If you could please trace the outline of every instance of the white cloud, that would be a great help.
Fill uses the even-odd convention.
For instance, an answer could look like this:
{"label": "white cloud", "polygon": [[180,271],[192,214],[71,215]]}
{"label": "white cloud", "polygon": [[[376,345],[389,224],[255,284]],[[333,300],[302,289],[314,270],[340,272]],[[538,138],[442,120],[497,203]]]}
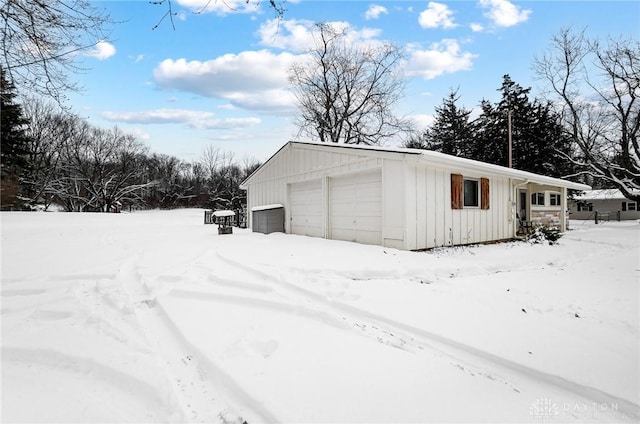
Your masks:
{"label": "white cloud", "polygon": [[265,111],[269,109],[278,110],[291,110],[295,103],[295,98],[290,91],[282,89],[273,89],[259,92],[237,92],[231,93],[227,96],[232,104],[246,109],[260,111]]}
{"label": "white cloud", "polygon": [[435,119],[433,115],[423,114],[416,114],[407,116],[407,119],[411,121],[415,126],[419,130],[423,130],[431,126]]}
{"label": "white cloud", "polygon": [[[315,22],[307,20],[286,20],[280,21],[276,19],[272,19],[263,23],[258,30],[257,33],[260,38],[260,44],[272,48],[276,48],[298,52],[303,52],[308,50],[314,46],[314,40]],[[373,28],[368,28],[356,29],[351,27],[350,23],[342,21],[334,21],[325,23],[332,26],[337,31],[345,31],[347,42],[353,44],[371,43],[376,42],[376,38],[381,34],[381,30]]]}
{"label": "white cloud", "polygon": [[251,117],[245,117],[243,118],[226,118],[210,119],[196,122],[190,125],[195,128],[200,129],[235,129],[251,127],[261,123],[261,120],[259,118]]}
{"label": "white cloud", "polygon": [[368,10],[366,11],[364,16],[366,20],[374,20],[379,18],[381,14],[388,14],[388,11],[386,7],[374,4],[370,6]]}
{"label": "white cloud", "polygon": [[252,13],[260,10],[258,3],[244,0],[226,0],[222,1],[210,0],[177,0],[177,3],[193,12],[204,13],[213,13],[219,15],[223,15],[235,13]]}
{"label": "white cloud", "polygon": [[484,26],[478,23],[472,23],[471,22],[470,27],[473,32],[480,32],[484,31]]}
{"label": "white cloud", "polygon": [[447,5],[435,2],[429,2],[427,8],[419,14],[419,24],[424,28],[453,28],[457,26],[454,22],[453,17],[453,11],[450,10]]}
{"label": "white cloud", "polygon": [[473,59],[477,56],[469,52],[462,52],[460,46],[456,40],[450,39],[443,39],[442,41],[432,44],[429,49],[424,50],[414,45],[410,45],[407,49],[409,57],[404,70],[406,75],[410,77],[421,77],[425,79],[432,79],[445,73],[453,73],[465,70],[471,70],[473,63]]}
{"label": "white cloud", "polygon": [[108,42],[103,40],[99,40],[95,45],[94,49],[86,53],[87,56],[93,57],[99,60],[105,60],[116,54],[116,50],[115,46]]}
{"label": "white cloud", "polygon": [[270,19],[263,23],[258,29],[257,34],[260,38],[260,44],[265,46],[296,51],[305,51],[313,46],[313,32],[314,22],[306,20],[286,20]]}
{"label": "white cloud", "polygon": [[158,109],[136,112],[115,112],[107,111],[102,113],[103,117],[109,120],[123,122],[145,124],[181,123],[185,123],[210,118],[214,116],[213,112],[181,109]]}
{"label": "white cloud", "polygon": [[480,0],[479,5],[488,10],[484,15],[492,21],[496,26],[503,27],[510,27],[522,22],[527,21],[532,11],[527,9],[523,10],[507,0]]}
{"label": "white cloud", "polygon": [[134,128],[128,128],[123,130],[127,133],[130,134],[139,140],[148,140],[150,139],[150,135],[141,129],[137,127],[132,127]]}
{"label": "white cloud", "polygon": [[139,63],[144,60],[144,56],[143,54],[139,54],[135,56],[131,55],[129,55],[128,58],[132,60],[133,63]]}
{"label": "white cloud", "polygon": [[228,103],[226,104],[225,104],[217,106],[218,109],[227,110],[233,110],[237,109],[235,106],[229,103]]}
{"label": "white cloud", "polygon": [[161,89],[186,91],[207,97],[229,100],[234,106],[248,109],[275,112],[293,109],[296,100],[288,88],[288,70],[298,57],[288,53],[275,54],[266,50],[259,51],[247,51],[236,54],[228,54],[206,61],[179,59],[165,59],[154,69],[154,79]]}
{"label": "white cloud", "polygon": [[137,112],[118,112],[106,111],[101,114],[106,119],[112,121],[142,124],[170,124],[183,123],[193,128],[200,129],[225,129],[244,128],[258,124],[262,121],[258,118],[253,117],[235,118],[216,118],[213,112],[182,109],[157,109]]}

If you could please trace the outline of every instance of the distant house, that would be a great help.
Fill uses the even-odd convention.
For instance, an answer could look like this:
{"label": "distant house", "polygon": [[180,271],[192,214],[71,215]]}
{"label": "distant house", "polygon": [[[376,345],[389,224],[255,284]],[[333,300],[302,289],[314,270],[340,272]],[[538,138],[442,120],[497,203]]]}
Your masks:
{"label": "distant house", "polygon": [[[284,206],[284,228],[287,233],[372,244],[411,250],[503,240],[517,237],[522,222],[556,225],[564,232],[567,219],[567,189],[588,190],[590,186],[425,150],[298,142],[288,142],[240,185],[247,193],[248,211],[263,205],[279,204]],[[251,214],[248,226],[253,226]]]}
{"label": "distant house", "polygon": [[637,203],[624,197],[620,190],[616,189],[600,189],[598,190],[588,190],[569,201],[569,208],[570,218],[580,220],[595,219],[596,212],[600,213],[600,218],[605,217],[611,220],[627,220],[640,219],[640,210]]}

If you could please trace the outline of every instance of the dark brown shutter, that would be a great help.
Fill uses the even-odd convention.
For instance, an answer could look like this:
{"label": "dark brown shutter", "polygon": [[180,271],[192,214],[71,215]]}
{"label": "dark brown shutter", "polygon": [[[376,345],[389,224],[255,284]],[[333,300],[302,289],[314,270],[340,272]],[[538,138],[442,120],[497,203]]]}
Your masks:
{"label": "dark brown shutter", "polygon": [[451,174],[451,209],[463,209],[463,176],[459,174]]}
{"label": "dark brown shutter", "polygon": [[486,210],[488,210],[490,206],[490,196],[489,179],[487,178],[481,178],[481,209]]}

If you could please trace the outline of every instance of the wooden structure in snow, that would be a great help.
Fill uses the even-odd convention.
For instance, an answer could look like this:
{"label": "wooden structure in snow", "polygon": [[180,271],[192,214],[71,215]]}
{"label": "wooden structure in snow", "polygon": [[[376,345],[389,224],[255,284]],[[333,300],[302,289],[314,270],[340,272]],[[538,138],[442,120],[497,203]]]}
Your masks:
{"label": "wooden structure in snow", "polygon": [[233,222],[236,215],[234,211],[230,210],[218,210],[213,212],[213,216],[214,220],[218,225],[218,234],[232,234],[233,230]]}

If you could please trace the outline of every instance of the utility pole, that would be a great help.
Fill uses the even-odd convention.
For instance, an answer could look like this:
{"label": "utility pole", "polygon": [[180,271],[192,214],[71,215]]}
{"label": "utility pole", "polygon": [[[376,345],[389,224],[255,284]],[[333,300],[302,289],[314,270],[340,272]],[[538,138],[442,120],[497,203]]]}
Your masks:
{"label": "utility pole", "polygon": [[511,98],[511,86],[513,85],[507,73],[504,77],[504,81],[502,87],[497,91],[502,91],[503,98],[506,93],[507,109],[507,114],[508,136],[508,167],[511,168],[513,167],[512,158],[512,121]]}
{"label": "utility pole", "polygon": [[512,165],[512,114],[511,109],[509,103],[508,114],[508,167],[510,168],[514,167]]}

